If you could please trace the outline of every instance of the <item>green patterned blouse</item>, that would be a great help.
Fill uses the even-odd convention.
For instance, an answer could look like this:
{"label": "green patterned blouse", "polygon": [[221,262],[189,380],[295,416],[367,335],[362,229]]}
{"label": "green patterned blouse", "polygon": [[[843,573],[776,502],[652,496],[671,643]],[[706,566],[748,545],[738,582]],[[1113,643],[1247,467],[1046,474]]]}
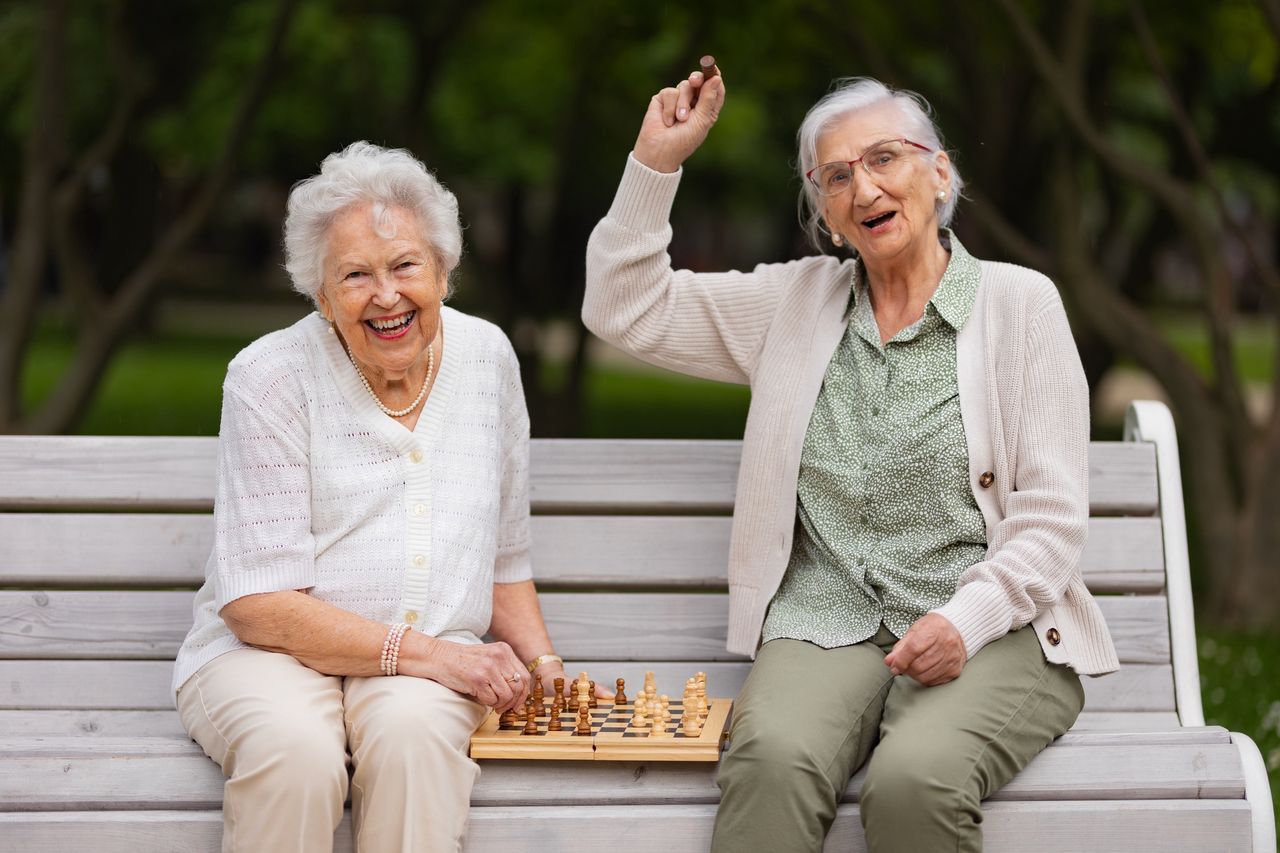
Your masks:
{"label": "green patterned blouse", "polygon": [[968,450],[962,422],[956,372],[956,334],[971,312],[981,274],[979,264],[949,232],[942,233],[952,257],[921,318],[882,345],[865,280],[857,273],[852,284],[849,327],[831,360],[806,433],[798,484],[797,528],[788,568],[764,622],[762,641],[790,637],[830,648],[858,643],[874,635],[882,624],[899,637],[922,615],[952,598],[962,571],[986,556],[986,524],[969,485]]}

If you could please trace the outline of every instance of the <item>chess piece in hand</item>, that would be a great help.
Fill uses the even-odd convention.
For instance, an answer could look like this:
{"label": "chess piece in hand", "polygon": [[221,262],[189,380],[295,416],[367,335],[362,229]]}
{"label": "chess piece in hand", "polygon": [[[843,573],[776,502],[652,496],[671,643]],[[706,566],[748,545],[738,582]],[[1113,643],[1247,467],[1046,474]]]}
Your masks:
{"label": "chess piece in hand", "polygon": [[717,119],[725,99],[725,88],[722,74],[717,73],[709,78],[699,69],[674,86],[664,88],[651,98],[633,151],[635,158],[644,165],[659,172],[675,172],[682,164],[703,142]]}

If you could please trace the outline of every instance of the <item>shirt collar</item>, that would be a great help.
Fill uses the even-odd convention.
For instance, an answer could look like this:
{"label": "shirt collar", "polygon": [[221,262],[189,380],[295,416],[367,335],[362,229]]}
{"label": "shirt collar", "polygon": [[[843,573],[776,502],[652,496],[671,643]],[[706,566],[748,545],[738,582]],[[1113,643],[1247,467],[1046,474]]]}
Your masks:
{"label": "shirt collar", "polygon": [[[943,228],[938,231],[943,246],[950,249],[950,257],[942,278],[928,304],[932,304],[937,314],[957,332],[963,327],[972,310],[981,276],[980,262],[969,253],[950,229]],[[855,265],[852,279],[851,296],[845,318],[849,318],[867,296],[867,285],[862,264],[858,261]]]}

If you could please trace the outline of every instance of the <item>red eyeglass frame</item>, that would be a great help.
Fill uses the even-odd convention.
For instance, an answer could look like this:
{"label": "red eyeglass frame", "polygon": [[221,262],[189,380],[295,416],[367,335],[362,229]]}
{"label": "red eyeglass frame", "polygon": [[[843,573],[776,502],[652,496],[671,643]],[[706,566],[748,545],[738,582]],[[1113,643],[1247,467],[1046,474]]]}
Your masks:
{"label": "red eyeglass frame", "polygon": [[[805,173],[805,178],[817,188],[817,184],[812,175],[816,171],[834,163],[846,163],[851,171],[864,159],[866,151],[863,155],[852,161],[832,161],[817,165]],[[874,149],[888,142],[900,142],[917,148],[932,154],[935,150],[907,138],[892,138],[879,141],[870,146],[867,151]]]}

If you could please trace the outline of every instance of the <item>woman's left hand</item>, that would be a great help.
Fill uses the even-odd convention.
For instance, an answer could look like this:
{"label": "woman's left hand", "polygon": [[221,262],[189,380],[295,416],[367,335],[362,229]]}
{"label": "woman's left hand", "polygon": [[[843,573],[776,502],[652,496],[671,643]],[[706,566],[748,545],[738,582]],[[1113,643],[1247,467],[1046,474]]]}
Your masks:
{"label": "woman's left hand", "polygon": [[964,643],[959,632],[949,620],[937,613],[928,613],[915,622],[887,655],[884,660],[894,675],[907,674],[924,686],[934,686],[951,681],[959,676],[967,659]]}

